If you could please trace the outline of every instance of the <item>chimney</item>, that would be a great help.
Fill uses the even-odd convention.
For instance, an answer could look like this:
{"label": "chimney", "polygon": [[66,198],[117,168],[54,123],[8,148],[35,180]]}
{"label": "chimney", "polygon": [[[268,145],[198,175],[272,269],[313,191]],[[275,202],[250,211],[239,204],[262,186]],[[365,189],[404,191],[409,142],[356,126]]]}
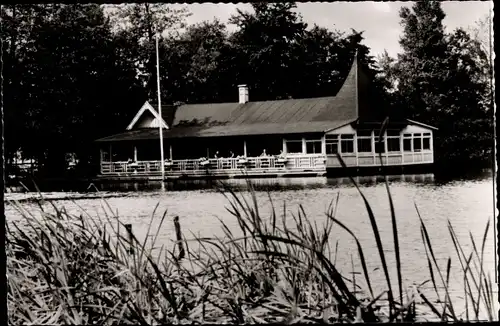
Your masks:
{"label": "chimney", "polygon": [[239,103],[242,104],[249,102],[249,93],[248,86],[243,84],[242,85],[238,85],[239,93]]}

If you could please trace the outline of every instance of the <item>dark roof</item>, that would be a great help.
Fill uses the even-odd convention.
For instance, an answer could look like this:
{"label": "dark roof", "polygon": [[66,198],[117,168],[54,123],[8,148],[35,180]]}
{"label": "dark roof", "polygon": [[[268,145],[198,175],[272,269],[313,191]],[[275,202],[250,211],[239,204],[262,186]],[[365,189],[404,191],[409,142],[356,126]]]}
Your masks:
{"label": "dark roof", "polygon": [[[163,104],[161,105],[162,111],[162,117],[165,122],[168,126],[171,126],[175,112],[177,108],[175,105]],[[150,101],[149,103],[158,113],[158,106],[157,102]]]}
{"label": "dark roof", "polygon": [[[316,98],[250,102],[244,104],[236,103],[186,104],[180,106],[162,105],[162,116],[170,129],[164,132],[164,138],[193,137],[210,137],[225,136],[279,134],[322,132],[342,125],[357,120],[359,116],[359,87],[369,87],[364,75],[360,75],[357,59],[355,59],[347,77],[336,96]],[[133,130],[98,140],[100,141],[117,141],[139,137],[143,139],[158,138],[158,130]],[[369,102],[364,101],[362,107],[363,112],[368,111]],[[154,109],[157,109],[157,104],[151,103]],[[364,83],[359,85],[359,79]]]}
{"label": "dark roof", "polygon": [[[168,139],[185,138],[212,137],[239,136],[274,135],[275,134],[300,134],[324,132],[341,126],[349,123],[353,120],[346,120],[342,121],[328,121],[300,122],[289,124],[268,123],[239,125],[221,125],[209,127],[200,126],[184,127],[181,126],[163,131],[163,137]],[[144,128],[130,131],[99,139],[98,141],[102,142],[140,140],[159,139],[159,132],[158,128]]]}

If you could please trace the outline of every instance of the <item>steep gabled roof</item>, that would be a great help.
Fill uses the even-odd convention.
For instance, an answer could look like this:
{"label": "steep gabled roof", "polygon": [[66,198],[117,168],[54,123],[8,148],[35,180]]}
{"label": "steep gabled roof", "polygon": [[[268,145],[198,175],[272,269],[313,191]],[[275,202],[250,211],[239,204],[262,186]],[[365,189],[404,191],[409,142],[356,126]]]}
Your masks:
{"label": "steep gabled roof", "polygon": [[[162,105],[162,115],[166,125],[172,128],[163,134],[165,138],[190,137],[209,137],[266,134],[281,134],[322,132],[356,120],[362,115],[369,115],[372,103],[369,98],[369,81],[359,67],[357,57],[355,56],[352,66],[342,86],[335,96],[318,98],[249,102],[244,104],[236,103],[186,104],[180,106]],[[128,139],[158,137],[154,130],[145,130],[131,134],[123,133],[102,139],[98,141],[114,141]],[[148,105],[157,113],[157,104]]]}
{"label": "steep gabled roof", "polygon": [[236,103],[187,104],[177,108],[172,125],[174,127],[198,126],[229,125],[255,125],[272,123],[277,124],[290,124],[306,122],[318,122],[354,120],[358,117],[357,113],[356,82],[357,65],[355,62],[343,85],[336,96],[316,98],[278,100],[270,101],[248,102],[244,104]]}

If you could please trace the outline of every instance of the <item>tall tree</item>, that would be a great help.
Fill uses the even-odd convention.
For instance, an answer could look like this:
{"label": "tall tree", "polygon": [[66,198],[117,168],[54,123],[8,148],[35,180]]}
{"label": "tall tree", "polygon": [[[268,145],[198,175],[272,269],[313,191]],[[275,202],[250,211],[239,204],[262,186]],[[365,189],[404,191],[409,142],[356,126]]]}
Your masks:
{"label": "tall tree", "polygon": [[408,117],[421,120],[431,124],[437,124],[440,118],[434,114],[444,107],[441,94],[446,94],[443,83],[447,66],[448,50],[446,42],[443,21],[445,15],[438,1],[418,1],[411,9],[403,7],[400,12],[403,28],[403,34],[399,41],[404,52],[399,54],[397,67],[399,78],[399,89],[402,96],[408,99],[406,106]]}
{"label": "tall tree", "polygon": [[141,79],[147,91],[148,99],[152,100],[156,98],[156,66],[155,39],[157,34],[171,36],[177,34],[178,30],[185,27],[185,20],[190,14],[185,7],[175,9],[171,5],[159,3],[136,3],[132,4],[112,5],[107,7],[113,22],[114,30],[117,34],[120,34],[122,39],[128,39],[128,44],[133,45],[132,52],[135,56],[135,63]]}
{"label": "tall tree", "polygon": [[452,35],[445,35],[443,21],[445,15],[438,1],[425,1],[415,2],[411,10],[405,7],[399,12],[404,30],[400,42],[403,52],[399,54],[395,70],[399,98],[404,100],[403,105],[407,117],[419,120],[439,128],[436,134],[434,145],[438,166],[446,168],[451,164],[464,167],[478,166],[477,157],[487,158],[487,142],[479,140],[488,138],[488,131],[481,127],[488,124],[482,100],[485,88],[480,79],[481,72],[476,59],[482,56],[481,51],[464,31],[458,30]]}
{"label": "tall tree", "polygon": [[66,153],[76,153],[82,163],[91,161],[93,140],[105,133],[116,131],[116,117],[121,116],[112,112],[130,112],[129,103],[134,103],[139,90],[134,88],[135,72],[120,61],[115,45],[111,36],[109,23],[99,5],[87,4],[74,5],[48,5],[44,16],[35,23],[31,33],[31,41],[33,45],[27,52],[23,61],[23,82],[25,86],[22,94],[25,98],[22,108],[26,117],[28,140],[22,144],[24,151],[39,161],[45,167],[44,172],[49,175],[59,175],[66,170]]}
{"label": "tall tree", "polygon": [[295,75],[293,67],[299,59],[300,49],[300,41],[306,31],[307,24],[303,22],[300,15],[292,10],[296,8],[295,3],[252,3],[253,13],[238,10],[236,15],[232,16],[230,22],[239,28],[232,37],[232,42],[238,49],[238,54],[235,59],[240,69],[235,76],[239,83],[249,84],[252,90],[252,100],[262,100],[274,98],[288,98],[292,96],[290,89],[290,83],[297,79]]}
{"label": "tall tree", "polygon": [[185,32],[175,39],[165,39],[162,45],[161,54],[161,68],[162,92],[166,100],[173,102],[187,102],[196,103],[230,101],[237,97],[235,86],[236,81],[232,72],[233,57],[232,47],[228,40],[229,35],[224,24],[217,20],[210,22],[206,21],[188,27]]}
{"label": "tall tree", "polygon": [[5,119],[5,134],[6,142],[5,146],[7,163],[16,155],[14,154],[22,149],[23,138],[19,136],[27,132],[27,118],[24,104],[26,99],[25,92],[26,84],[23,77],[26,71],[24,63],[27,53],[33,50],[34,43],[31,36],[33,27],[39,21],[48,15],[47,11],[45,6],[33,4],[19,5],[8,5],[1,5],[1,15],[2,27],[0,31],[3,45],[2,48],[2,55],[3,65],[2,69],[3,85],[4,90],[3,95]]}
{"label": "tall tree", "polygon": [[489,62],[486,53],[482,50],[480,42],[473,40],[467,32],[459,28],[447,37],[450,55],[449,60],[450,69],[448,75],[449,90],[446,95],[448,108],[447,113],[448,123],[441,123],[444,132],[449,136],[445,139],[448,145],[442,149],[449,161],[459,161],[465,157],[465,166],[469,168],[480,165],[492,157],[493,139],[493,110],[491,103],[489,86],[488,69]]}

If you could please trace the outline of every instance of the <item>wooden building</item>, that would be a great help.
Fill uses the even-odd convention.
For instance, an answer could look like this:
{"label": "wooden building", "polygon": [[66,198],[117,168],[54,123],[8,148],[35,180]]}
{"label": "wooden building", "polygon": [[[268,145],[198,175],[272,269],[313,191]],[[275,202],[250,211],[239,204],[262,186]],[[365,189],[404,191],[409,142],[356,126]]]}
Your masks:
{"label": "wooden building", "polygon": [[417,122],[405,119],[394,120],[390,118],[382,143],[378,144],[378,134],[385,115],[371,96],[370,83],[356,58],[342,86],[335,96],[328,97],[251,102],[247,85],[239,85],[239,103],[188,104],[176,106],[163,104],[160,117],[156,104],[147,102],[141,107],[124,132],[97,140],[101,148],[100,177],[112,179],[161,179],[159,127],[163,128],[165,178],[192,177],[249,177],[312,176],[324,175],[342,170],[336,154],[339,153],[348,167],[358,174],[378,173],[381,164],[379,156],[380,151],[384,167],[400,170],[427,167],[433,165],[433,132],[436,128]]}

